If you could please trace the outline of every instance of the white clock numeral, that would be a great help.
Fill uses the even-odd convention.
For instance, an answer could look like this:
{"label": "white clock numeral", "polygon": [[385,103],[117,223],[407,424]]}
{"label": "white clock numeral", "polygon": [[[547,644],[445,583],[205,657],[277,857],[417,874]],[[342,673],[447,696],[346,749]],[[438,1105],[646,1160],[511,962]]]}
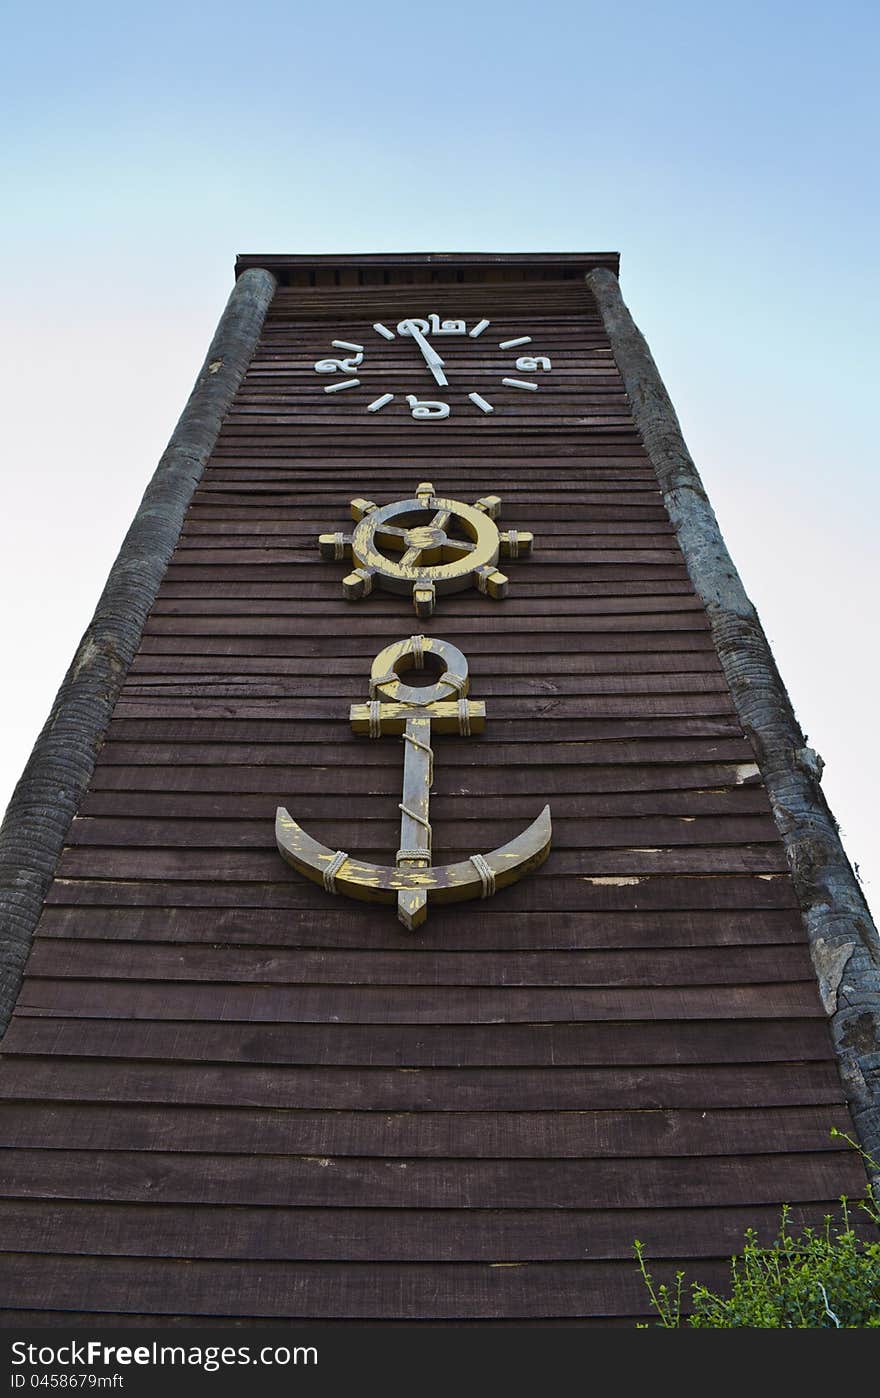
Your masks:
{"label": "white clock numeral", "polygon": [[466,322],[462,319],[445,319],[441,322],[440,317],[435,313],[430,313],[428,318],[431,323],[430,334],[444,336],[451,335],[464,336],[466,332]]}
{"label": "white clock numeral", "polygon": [[502,378],[502,384],[511,388],[533,391],[537,391],[539,386],[537,383],[530,382],[508,378]]}
{"label": "white clock numeral", "polygon": [[518,371],[533,372],[540,369],[546,372],[551,370],[551,362],[549,358],[545,356],[522,356],[516,360],[515,366]]}
{"label": "white clock numeral", "polygon": [[491,323],[489,319],[482,319],[469,331],[469,336],[472,338],[477,338],[488,328]]}
{"label": "white clock numeral", "polygon": [[468,395],[469,399],[485,413],[490,413],[494,412],[493,406],[477,392],[473,392]]}
{"label": "white clock numeral", "polygon": [[369,403],[366,410],[369,412],[377,412],[393,400],[395,395],[391,393],[387,393]]}
{"label": "white clock numeral", "polygon": [[332,393],[341,391],[359,386],[360,380],[356,378],[355,378],[327,385],[323,388],[325,393]]}
{"label": "white clock numeral", "polygon": [[322,374],[338,372],[352,374],[364,359],[363,353],[358,353],[346,359],[335,359],[329,358],[321,360],[315,363],[314,367],[317,372]]}
{"label": "white clock numeral", "polygon": [[364,351],[364,346],[359,344],[338,340],[332,340],[332,346],[337,348],[363,353]]}
{"label": "white clock numeral", "polygon": [[394,340],[396,334],[383,324],[379,322],[373,324],[373,329],[381,336],[388,340]]}
{"label": "white clock numeral", "polygon": [[429,313],[427,319],[419,317],[409,317],[400,321],[397,326],[397,333],[403,336],[411,336],[416,330],[423,336],[431,335],[435,337],[453,336],[463,336],[467,333],[465,319],[446,319],[442,321],[436,313]]}
{"label": "white clock numeral", "polygon": [[407,396],[407,401],[410,406],[412,418],[419,420],[426,420],[431,419],[438,420],[448,418],[451,412],[449,404],[440,401],[420,400],[413,393]]}
{"label": "white clock numeral", "polygon": [[511,349],[532,342],[532,336],[523,336],[508,340],[499,344],[499,348],[503,350]]}

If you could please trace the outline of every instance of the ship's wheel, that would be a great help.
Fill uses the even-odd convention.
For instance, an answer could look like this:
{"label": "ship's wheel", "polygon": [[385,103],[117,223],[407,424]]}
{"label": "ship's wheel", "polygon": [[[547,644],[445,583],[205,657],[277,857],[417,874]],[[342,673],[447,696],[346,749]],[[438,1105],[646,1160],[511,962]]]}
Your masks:
{"label": "ship's wheel", "polygon": [[356,527],[352,534],[323,534],[318,538],[322,556],[329,559],[351,558],[356,566],[342,581],[347,600],[356,601],[368,595],[375,585],[400,593],[411,592],[417,614],[423,617],[433,614],[437,596],[473,587],[496,599],[506,596],[509,578],[497,568],[500,556],[514,558],[530,553],[534,535],[517,530],[499,531],[496,523],[501,507],[500,497],[486,496],[471,504],[435,495],[433,484],[427,481],[417,486],[415,497],[380,506],[363,498],[350,501]]}

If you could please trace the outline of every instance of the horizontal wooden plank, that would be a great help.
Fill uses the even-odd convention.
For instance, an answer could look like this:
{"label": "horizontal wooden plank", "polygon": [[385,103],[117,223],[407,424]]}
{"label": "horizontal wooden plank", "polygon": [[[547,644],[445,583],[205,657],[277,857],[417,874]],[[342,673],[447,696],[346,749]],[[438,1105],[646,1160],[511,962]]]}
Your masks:
{"label": "horizontal wooden plank", "polygon": [[[797,908],[753,909],[742,907],[672,911],[618,909],[612,914],[594,911],[521,912],[513,924],[506,914],[492,908],[492,901],[473,905],[464,921],[454,909],[437,909],[422,935],[425,945],[457,950],[583,949],[591,946],[641,948],[798,944],[806,937]],[[45,906],[38,927],[38,937],[100,939],[123,942],[148,938],[183,944],[235,942],[244,945],[378,949],[399,947],[401,934],[384,907],[364,905],[353,918],[351,910],[326,904],[317,920],[310,910],[182,907],[78,906]]]}
{"label": "horizontal wooden plank", "polygon": [[[176,656],[172,659],[152,656],[138,656],[123,687],[121,701],[143,696],[184,697],[208,698],[215,694],[247,697],[275,697],[290,700],[293,695],[322,702],[325,716],[339,714],[338,722],[343,729],[348,725],[347,703],[364,701],[369,666],[365,664],[358,675],[332,675],[313,677],[302,660],[286,661],[280,658],[238,658],[234,666],[210,656]],[[668,673],[627,673],[625,665],[610,664],[594,673],[586,662],[572,675],[560,669],[551,676],[533,674],[491,676],[483,673],[472,680],[471,696],[487,701],[501,696],[510,702],[521,701],[520,715],[528,714],[535,701],[543,701],[543,712],[550,712],[551,701],[609,695],[621,696],[708,693],[729,693],[723,676],[713,671],[691,673],[676,668],[679,651],[679,637],[689,633],[678,633],[669,648]],[[704,634],[693,632],[696,650],[705,650]],[[656,650],[658,633],[651,633],[649,649]]]}
{"label": "horizontal wooden plank", "polygon": [[[99,1267],[89,1258],[8,1254],[3,1261],[0,1302],[12,1315],[41,1308],[56,1313],[54,1323],[63,1323],[63,1309],[95,1313],[132,1311],[153,1315],[209,1315],[224,1323],[227,1317],[269,1317],[286,1322],[295,1319],[343,1320],[405,1319],[550,1318],[560,1316],[650,1315],[643,1284],[632,1262],[585,1262],[533,1263],[517,1267],[495,1267],[486,1263],[408,1264],[404,1265],[265,1262],[258,1265],[239,1262],[103,1259]],[[700,1277],[720,1288],[726,1276],[727,1265],[706,1260]],[[673,1282],[673,1264],[660,1262],[653,1270],[658,1280]]]}
{"label": "horizontal wooden plank", "polygon": [[[598,876],[594,878],[531,877],[496,894],[495,911],[508,914],[521,911],[608,912],[661,909],[718,908],[797,908],[790,879],[785,875],[701,876],[695,874],[685,878],[654,876]],[[186,908],[286,909],[307,908],[328,915],[327,894],[292,873],[286,882],[214,882],[180,881],[171,892],[166,880],[69,879],[57,875],[45,899],[48,904],[91,906]],[[441,937],[445,919],[460,920],[461,910],[454,907],[432,911],[428,936]],[[357,917],[362,920],[367,913],[359,907]],[[386,921],[390,911],[384,907]]]}
{"label": "horizontal wooden plank", "polygon": [[[775,843],[779,836],[769,815],[752,815],[739,817],[661,817],[626,820],[589,821],[553,818],[553,843],[556,850],[658,846]],[[76,817],[68,833],[69,846],[210,848],[274,850],[274,830],[268,820],[198,820]],[[522,830],[522,820],[478,820],[479,812],[469,812],[473,818],[458,820],[453,813],[447,822],[432,814],[432,822],[438,850],[457,837],[477,850],[510,840]],[[333,849],[342,848],[350,839],[352,813],[344,820],[309,820],[310,834]],[[399,820],[381,819],[375,807],[368,812],[364,823],[369,826],[368,843],[390,849],[399,832]]]}
{"label": "horizontal wooden plank", "polygon": [[[745,765],[754,761],[754,749],[744,737],[717,736],[689,738],[588,740],[572,736],[571,741],[555,742],[542,738],[536,725],[533,743],[479,743],[480,755],[491,755],[492,764],[507,768],[537,765],[543,767],[566,763],[586,765],[730,762]],[[184,743],[133,742],[109,737],[102,746],[100,760],[103,767],[118,766],[128,767],[172,765],[203,766],[285,766],[292,770],[304,765],[311,767],[323,756],[328,756],[303,733],[304,742],[258,743],[243,741]],[[357,737],[341,747],[360,768],[373,767],[386,768],[400,757],[400,742],[357,741]],[[435,742],[435,756],[448,758],[449,764],[464,765],[473,748],[470,743],[447,734]]]}
{"label": "horizontal wooden plank", "polygon": [[[553,818],[592,821],[609,819],[633,821],[644,818],[670,817],[680,822],[699,822],[713,816],[740,817],[769,814],[769,802],[763,785],[747,784],[704,790],[667,789],[655,792],[597,793],[553,793]],[[80,809],[83,817],[114,817],[140,819],[204,820],[222,826],[244,820],[263,822],[274,817],[273,793],[239,796],[232,808],[225,793],[160,791],[139,793],[93,790],[86,795]],[[373,794],[348,795],[346,809],[351,820],[357,822],[388,818],[377,810]],[[518,823],[531,818],[534,812],[535,795],[512,792],[505,797],[504,817]],[[432,793],[431,812],[438,820],[463,819],[462,802],[456,794]],[[339,815],[336,797],[312,795],[309,808],[315,820],[325,820]]]}
{"label": "horizontal wooden plank", "polygon": [[[701,1209],[566,1210],[344,1209],[163,1206],[18,1200],[0,1202],[0,1233],[8,1251],[122,1257],[328,1262],[520,1262],[632,1260],[634,1237],[645,1240],[650,1258],[692,1259],[740,1250],[745,1230],[754,1229],[766,1246],[772,1242],[779,1225],[779,1208],[766,1206]],[[834,1213],[834,1201],[798,1206],[789,1218],[792,1232],[804,1226],[823,1227],[823,1213]]]}
{"label": "horizontal wooden plank", "polygon": [[[583,1330],[612,1329],[633,1329],[645,1316],[554,1318],[545,1319],[484,1317],[477,1320],[423,1318],[413,1321],[384,1317],[370,1319],[370,1328],[389,1332],[402,1326],[418,1325],[419,1329],[440,1333],[452,1327],[468,1329],[476,1326],[509,1333],[523,1329]],[[98,1315],[102,1326],[125,1330],[143,1329],[156,1323],[156,1317],[142,1312],[125,1313],[103,1309],[99,1312],[45,1308],[38,1311],[25,1308],[11,1310],[0,1306],[0,1318],[5,1325],[14,1324],[18,1327],[63,1327],[75,1330],[93,1330]],[[182,1315],[164,1311],[161,1324],[209,1332],[222,1322],[223,1328],[241,1332],[247,1330],[262,1332],[271,1331],[278,1323],[265,1316],[224,1316],[220,1322],[215,1315]],[[338,1327],[338,1321],[309,1318],[309,1328],[333,1330]]]}
{"label": "horizontal wooden plank", "polygon": [[[573,541],[556,548],[546,545],[552,561],[563,565],[594,566],[601,569],[605,566],[642,565],[652,568],[674,568],[681,557],[677,548],[641,548],[636,540],[627,548],[583,548],[582,542]],[[195,563],[213,566],[247,565],[251,568],[259,563],[293,563],[306,566],[315,564],[315,549],[301,545],[289,548],[280,543],[275,548],[263,543],[263,548],[213,548],[194,545],[179,545],[175,552],[175,561],[178,565],[191,566]],[[368,615],[368,608],[361,609]]]}
{"label": "horizontal wooden plank", "polygon": [[[592,462],[620,458],[629,460],[640,454],[640,444],[635,435],[579,432],[548,432],[545,420],[544,430],[527,438],[516,429],[492,433],[484,429],[477,441],[468,433],[443,434],[444,447],[455,446],[455,455],[462,466],[471,461],[480,461],[479,474],[483,476],[486,457],[509,457],[531,462],[568,460],[573,466],[589,467]],[[251,460],[285,464],[313,460],[320,456],[334,459],[338,465],[347,460],[357,463],[358,477],[365,476],[363,424],[358,423],[353,432],[317,434],[308,440],[299,434],[270,446],[221,438],[212,455],[212,461],[248,465]],[[437,438],[416,429],[415,423],[412,431],[380,434],[372,424],[370,431],[370,450],[387,458],[395,455],[411,467],[414,462],[438,462]]]}
{"label": "horizontal wooden plank", "polygon": [[[479,465],[474,467],[472,451],[451,459],[439,435],[432,438],[414,430],[412,439],[418,449],[418,464],[429,468],[431,479],[445,497],[471,501],[482,491],[490,490],[502,498],[502,523],[520,505],[548,508],[558,504],[566,490],[573,494],[622,481],[656,484],[656,473],[640,441],[632,435],[605,445],[594,440],[585,442],[583,457],[575,457],[566,441],[549,432],[537,453],[524,450],[515,433],[488,449],[485,441],[480,444]],[[362,434],[354,487],[349,452],[334,445],[325,450],[317,443],[307,452],[294,447],[289,453],[264,456],[224,449],[214,454],[201,480],[218,488],[253,477],[257,484],[277,483],[306,497],[329,499],[346,510],[359,481],[367,482],[378,504],[411,497],[417,480],[409,451],[386,452]],[[293,382],[296,373],[283,368],[265,371],[245,392],[271,402]],[[582,367],[586,390],[597,393],[615,390],[602,365]]]}
{"label": "horizontal wooden plank", "polygon": [[173,1153],[31,1150],[12,1151],[4,1169],[3,1193],[6,1198],[79,1199],[154,1203],[267,1205],[287,1207],[488,1208],[614,1209],[704,1207],[822,1201],[841,1193],[857,1198],[866,1181],[861,1164],[850,1152],[825,1152],[713,1158],[710,1171],[698,1157],[662,1157],[650,1160],[630,1159],[625,1170],[612,1160],[378,1160],[365,1157],[285,1157],[281,1169],[268,1156],[224,1155],[213,1157],[209,1172],[197,1156]]}
{"label": "horizontal wooden plank", "polygon": [[[310,636],[323,625],[319,618],[297,617],[160,617],[153,614],[143,631],[146,636]],[[601,617],[554,617],[553,626],[556,633],[613,632],[623,637],[634,632],[676,632],[680,630],[708,630],[708,620],[703,611],[673,612],[663,611]],[[362,609],[358,615],[358,634],[366,639],[370,636],[388,636],[388,619]],[[457,618],[456,632],[466,647],[465,637],[485,629],[485,614]],[[544,629],[546,619],[539,617],[517,617],[516,624],[521,633]]]}
{"label": "horizontal wooden plank", "polygon": [[[723,698],[709,701],[715,712],[707,711],[702,700],[690,699],[680,705],[692,711],[674,715],[649,713],[616,717],[584,718],[573,724],[568,717],[547,717],[540,720],[493,717],[480,741],[485,745],[514,742],[534,743],[540,734],[540,740],[570,742],[676,738],[741,738],[743,729]],[[115,717],[107,727],[107,740],[130,743],[235,744],[260,747],[264,744],[337,743],[340,724],[315,717],[299,722],[277,718],[240,718],[236,712],[225,717],[193,719],[159,716],[131,717],[123,713]]]}
{"label": "horizontal wooden plank", "polygon": [[508,952],[504,958],[478,949],[452,952],[423,948],[415,956],[411,948],[375,949],[368,957],[345,950],[258,949],[236,946],[184,947],[159,941],[115,946],[99,941],[36,939],[26,968],[30,976],[151,980],[251,983],[268,983],[274,986],[314,984],[352,985],[364,982],[389,985],[526,987],[530,986],[698,986],[810,980],[813,966],[806,945],[705,948],[692,948],[685,961],[678,949],[613,950]]}
{"label": "horizontal wooden plank", "polygon": [[[239,1064],[179,1064],[21,1056],[8,1058],[3,1065],[2,1092],[4,1100],[236,1107],[325,1109],[331,1100],[336,1109],[364,1111],[578,1111],[619,1110],[623,1101],[630,1110],[688,1108],[696,1109],[828,1105],[844,1107],[836,1061],[713,1065],[650,1065],[642,1067],[423,1069],[246,1066]],[[792,1198],[784,1188],[779,1198]]]}
{"label": "horizontal wooden plank", "polygon": [[844,1130],[849,1119],[844,1105],[777,1106],[771,1111],[759,1108],[574,1111],[425,1111],[378,1113],[372,1111],[263,1109],[239,1106],[226,1111],[187,1105],[140,1106],[117,1103],[0,1101],[0,1146],[82,1150],[235,1154],[505,1159],[522,1158],[598,1158],[741,1155],[838,1150],[841,1142],[830,1134],[832,1127]]}
{"label": "horizontal wooden plank", "polygon": [[[481,744],[534,741],[536,736],[558,741],[574,741],[639,738],[741,737],[743,732],[728,695],[718,690],[686,695],[605,696],[607,703],[590,696],[533,704],[531,714],[515,701],[491,703],[487,725],[481,736]],[[134,698],[122,698],[106,731],[110,740],[182,741],[309,742],[337,742],[343,718],[316,698],[262,703],[252,708],[245,703],[210,707],[170,705],[167,713],[158,705],[144,706],[142,713],[131,712]],[[361,702],[368,697],[364,689]]]}
{"label": "horizontal wooden plank", "polygon": [[[274,511],[250,511],[244,519],[228,519],[223,511],[201,505],[193,508],[186,517],[180,539],[224,538],[251,541],[274,539],[305,540],[307,545],[317,545],[313,519],[296,516],[290,519],[279,518]],[[548,543],[573,536],[579,539],[628,540],[634,537],[642,541],[638,546],[646,546],[643,541],[648,538],[655,542],[650,546],[667,547],[675,542],[674,530],[668,520],[616,522],[600,521],[588,518],[581,520],[562,513],[560,518],[550,521],[552,535],[548,534]],[[701,605],[694,592],[689,594],[692,607],[697,608]],[[621,546],[604,542],[601,547]],[[452,594],[446,605],[450,604],[457,594]],[[539,540],[533,547],[536,553]],[[506,611],[511,611],[509,602]]]}
{"label": "horizontal wooden plank", "polygon": [[335,1021],[322,1024],[276,1024],[193,1022],[185,1019],[77,1018],[29,1016],[26,1003],[19,1008],[5,1036],[4,1051],[10,1055],[50,1054],[60,1058],[159,1060],[168,1062],[416,1068],[593,1067],[695,1064],[825,1062],[833,1056],[826,1024],[816,1015],[805,1019],[659,1020],[627,1023],[615,1020],[586,1023],[511,1022],[458,1026],[453,1036],[445,1025],[351,1024]]}
{"label": "horizontal wooden plank", "polygon": [[17,1014],[86,1018],[301,1023],[421,1024],[465,1024],[732,1019],[819,1017],[824,1014],[814,979],[789,983],[767,982],[756,985],[615,987],[503,987],[442,985],[278,985],[223,983],[65,979],[26,975],[15,1006]]}
{"label": "horizontal wooden plank", "polygon": [[[78,846],[65,849],[58,864],[58,878],[88,878],[118,880],[210,880],[243,883],[300,878],[283,865],[276,851],[249,850],[153,848],[149,849]],[[637,849],[557,849],[543,869],[534,871],[532,879],[635,877],[646,875],[722,875],[746,873],[783,875],[789,869],[781,844],[760,844],[752,846],[720,845],[706,848],[689,846]],[[393,853],[359,839],[356,854],[380,865],[393,865]],[[435,859],[454,862],[474,852],[462,844],[460,835],[456,846],[441,853],[435,849]],[[300,806],[295,814],[304,816]],[[535,814],[542,808],[536,803]]]}
{"label": "horizontal wooden plank", "polygon": [[[277,805],[297,805],[293,814],[308,818],[301,798],[328,794],[386,796],[399,798],[399,775],[390,764],[383,767],[304,767],[296,771],[295,781],[288,767],[264,766],[222,768],[157,765],[129,768],[98,763],[92,782],[93,791],[226,792],[231,804],[247,794],[261,795],[271,813]],[[461,797],[531,796],[534,817],[549,797],[559,793],[577,795],[734,787],[752,774],[752,764],[694,763],[663,766],[630,765],[564,766],[549,768],[477,766],[456,766],[448,762],[442,769],[442,784],[446,791]],[[240,807],[230,804],[229,815],[239,815]],[[297,803],[292,801],[292,790],[297,792]]]}
{"label": "horizontal wooden plank", "polygon": [[[538,716],[566,698],[581,699],[594,695],[646,696],[681,693],[729,693],[709,638],[703,632],[651,633],[641,642],[639,637],[592,636],[574,655],[555,656],[553,662],[519,656],[513,651],[486,648],[470,673],[472,690],[498,698],[491,715]],[[146,684],[185,683],[189,674],[202,674],[219,683],[245,683],[249,676],[296,676],[296,686],[285,685],[286,697],[304,706],[311,700],[324,700],[321,716],[328,714],[327,700],[340,697],[362,700],[377,643],[368,641],[351,647],[345,656],[330,655],[311,660],[317,638],[307,636],[296,642],[263,639],[256,659],[243,658],[231,663],[202,657],[196,637],[173,648],[173,660],[162,660],[144,650],[122,691],[121,701]],[[221,654],[236,654],[235,637]]]}
{"label": "horizontal wooden plank", "polygon": [[[687,597],[693,590],[686,576],[653,580],[649,591],[643,581],[604,579],[554,584],[554,575],[540,571],[534,580],[526,571],[517,578],[516,599],[523,602],[551,598],[568,598],[575,604],[578,599],[620,601],[629,598],[641,598],[654,602],[665,597]],[[287,602],[293,596],[289,584],[267,580],[251,583],[231,583],[222,580],[178,581],[167,574],[158,589],[156,608],[191,599],[199,603],[214,600],[221,609],[224,601],[237,599],[243,604],[253,601],[264,602],[270,611],[278,601]],[[301,581],[294,594],[299,600],[316,602],[327,599],[327,575],[321,580]],[[366,602],[372,607],[399,615],[399,603],[395,604],[391,596],[376,591]],[[458,600],[463,605],[476,601],[467,594],[450,594],[447,606]]]}
{"label": "horizontal wooden plank", "polygon": [[[270,562],[255,562],[252,557],[245,564],[231,564],[225,559],[216,561],[209,574],[204,565],[176,562],[173,554],[165,576],[175,585],[196,583],[203,586],[213,578],[227,586],[240,582],[287,586],[291,591],[319,584],[328,585],[326,566],[315,561],[290,563],[274,557]],[[534,571],[534,581],[554,594],[571,582],[582,581],[585,573],[601,585],[615,587],[620,584],[636,584],[637,588],[632,595],[643,595],[646,587],[652,588],[655,583],[668,582],[681,583],[687,576],[683,562],[640,564],[605,564],[580,570],[568,564],[545,560]],[[347,609],[345,615],[357,615]]]}
{"label": "horizontal wooden plank", "polygon": [[[353,423],[353,432],[360,433],[360,464],[354,483],[334,489],[313,489],[300,480],[286,480],[281,469],[263,470],[249,459],[242,460],[242,470],[236,481],[231,471],[206,471],[193,494],[193,503],[221,503],[224,495],[242,496],[244,500],[268,500],[297,509],[300,517],[309,509],[316,521],[329,506],[343,511],[343,519],[351,520],[348,502],[362,490],[382,495],[381,481],[370,471],[360,425]],[[646,470],[631,474],[623,473],[604,478],[589,467],[581,467],[576,474],[577,491],[567,491],[573,512],[567,519],[589,519],[593,505],[606,505],[617,499],[662,506],[659,483],[635,437],[625,443],[625,454],[645,461]],[[504,475],[499,470],[496,479],[505,483],[500,495],[505,504],[502,524],[513,510],[529,510],[535,519],[552,520],[564,513],[557,498],[549,498],[535,481],[531,491],[519,491],[513,501],[511,474],[516,474],[512,461],[506,461]],[[468,499],[491,488],[492,474],[482,466],[478,482],[467,470],[469,483],[462,493]],[[413,457],[406,457],[410,484],[403,499],[411,499],[421,469],[432,459],[417,453],[419,466],[413,469]],[[442,494],[453,485],[453,478],[434,469],[434,485]],[[308,448],[309,480],[313,478],[316,457],[323,457],[322,449]],[[392,503],[403,482],[389,487],[390,500],[381,499],[378,503]],[[526,460],[522,476],[528,481],[532,465]],[[434,448],[442,462],[446,445]],[[382,452],[382,446],[374,442],[375,452]],[[417,431],[415,440],[425,441]],[[273,461],[266,459],[266,466],[273,467]],[[354,481],[347,470],[347,481]]]}
{"label": "horizontal wooden plank", "polygon": [[[567,615],[577,616],[645,614],[655,612],[667,615],[674,613],[703,613],[697,599],[685,594],[659,594],[655,597],[643,594],[620,597],[608,596],[591,597],[543,596],[506,598],[505,617],[539,616],[546,619]],[[285,599],[225,598],[158,599],[152,610],[151,617],[224,617],[243,616],[249,619],[260,615],[274,618],[290,615],[316,618],[339,614],[339,598],[335,596],[312,599],[288,594]],[[454,594],[443,605],[444,620],[448,621],[451,617],[484,616],[485,604],[472,592]],[[370,615],[400,618],[401,602],[391,594],[377,593],[369,606]]]}

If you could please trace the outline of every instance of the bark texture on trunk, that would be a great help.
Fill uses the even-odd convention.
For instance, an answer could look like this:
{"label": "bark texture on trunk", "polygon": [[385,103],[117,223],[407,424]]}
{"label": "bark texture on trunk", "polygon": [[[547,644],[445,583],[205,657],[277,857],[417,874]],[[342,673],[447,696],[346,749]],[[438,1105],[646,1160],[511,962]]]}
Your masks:
{"label": "bark texture on trunk", "polygon": [[32,936],[71,822],[89,782],[111,713],[140,641],[142,631],[178,537],[188,505],[216,441],[219,429],[253,354],[276,285],[274,277],[262,268],[246,271],[235,284],[191,394],[115,560],[91,622],[82,639],[22,775],[14,791],[0,831],[0,1034],[5,1032],[17,995]]}
{"label": "bark texture on trunk", "polygon": [[717,650],[742,724],[752,742],[784,846],[804,918],[823,1003],[828,1014],[843,1082],[863,1148],[880,1162],[880,940],[863,895],[841,843],[836,825],[820,787],[822,761],[806,744],[759,619],[726,548],[700,476],[685,443],[677,417],[647,345],[623,301],[616,277],[606,269],[595,269],[585,279],[596,299],[641,437],[658,476],[692,582],[707,609]]}

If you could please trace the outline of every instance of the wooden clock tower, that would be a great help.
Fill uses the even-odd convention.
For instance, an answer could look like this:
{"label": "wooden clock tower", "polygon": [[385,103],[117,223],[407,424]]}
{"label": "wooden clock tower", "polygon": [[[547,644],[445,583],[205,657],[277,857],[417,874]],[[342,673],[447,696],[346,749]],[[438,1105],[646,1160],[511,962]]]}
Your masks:
{"label": "wooden clock tower", "polygon": [[201,371],[13,799],[0,838],[0,946],[4,959],[0,1134],[5,1159],[0,1213],[4,1323],[484,1322],[631,1325],[649,1311],[631,1247],[641,1237],[660,1280],[682,1267],[719,1287],[747,1226],[772,1236],[783,1200],[810,1222],[865,1185],[859,1159],[828,1132],[853,1129],[880,1156],[878,939],[819,788],[820,762],[804,740],[647,348],[620,297],[617,254],[240,256],[235,287]]}

